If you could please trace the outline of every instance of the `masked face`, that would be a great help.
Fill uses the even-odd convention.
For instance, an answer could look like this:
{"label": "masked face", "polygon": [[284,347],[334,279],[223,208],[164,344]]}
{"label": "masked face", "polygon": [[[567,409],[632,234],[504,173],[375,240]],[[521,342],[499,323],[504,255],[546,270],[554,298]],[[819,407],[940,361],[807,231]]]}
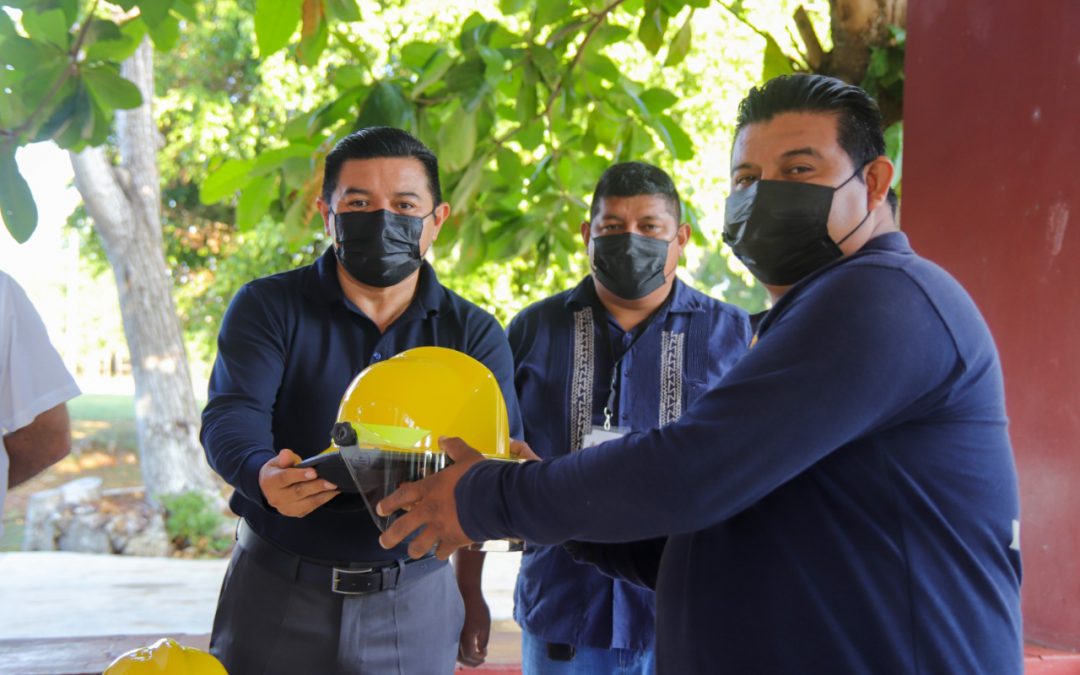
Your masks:
{"label": "masked face", "polygon": [[424,217],[404,215],[385,210],[338,213],[330,212],[334,219],[335,252],[338,260],[348,274],[358,281],[369,286],[384,288],[398,284],[419,268],[422,258],[420,246]]}
{"label": "masked face", "polygon": [[630,233],[622,233],[596,237],[591,240],[592,246],[591,264],[597,280],[614,295],[627,300],[637,300],[661,287],[665,281],[665,270],[671,241]]}
{"label": "masked face", "polygon": [[[723,239],[754,276],[766,284],[781,286],[793,284],[812,272],[843,256],[840,246],[829,237],[828,224],[834,194],[859,174],[861,168],[837,187],[789,181],[759,180],[744,189],[733,192],[726,200]],[[843,242],[862,226],[869,216],[869,212],[839,243]]]}

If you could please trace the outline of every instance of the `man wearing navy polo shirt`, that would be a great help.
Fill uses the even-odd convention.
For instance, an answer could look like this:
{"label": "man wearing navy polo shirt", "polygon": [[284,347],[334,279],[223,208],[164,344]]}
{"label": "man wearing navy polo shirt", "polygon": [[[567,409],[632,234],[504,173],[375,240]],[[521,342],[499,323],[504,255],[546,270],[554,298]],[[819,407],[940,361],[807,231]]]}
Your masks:
{"label": "man wearing navy polo shirt", "polygon": [[1007,426],[1000,363],[988,328],[968,294],[944,270],[915,254],[896,224],[890,190],[894,169],[885,155],[879,110],[866,92],[829,77],[794,74],[753,89],[740,106],[732,160],[732,188],[725,215],[725,241],[778,299],[758,327],[754,344],[720,381],[674,423],[552,460],[509,466],[485,461],[455,438],[442,444],[458,463],[430,479],[404,486],[380,504],[382,512],[413,505],[380,539],[388,547],[423,525],[409,552],[419,554],[437,544],[441,556],[472,540],[518,536],[548,545],[567,540],[619,542],[669,535],[659,559],[627,545],[599,560],[609,571],[655,584],[657,596],[657,665],[659,673],[968,673],[1016,675],[1022,672],[1018,490]]}
{"label": "man wearing navy polo shirt", "polygon": [[[603,440],[672,423],[706,390],[714,386],[746,348],[751,336],[744,311],[709,297],[685,285],[675,274],[683,250],[690,238],[690,225],[681,222],[680,198],[670,177],[658,168],[638,161],[614,165],[601,176],[593,195],[589,221],[582,223],[581,232],[593,272],[574,288],[527,307],[510,324],[507,331],[515,363],[515,385],[522,411],[526,441],[542,459],[584,450]],[[529,545],[525,549],[515,593],[515,617],[523,633],[523,670],[525,674],[612,673],[651,675],[654,671],[654,592],[604,575],[589,566],[577,564],[562,547]]]}
{"label": "man wearing navy polo shirt", "polygon": [[340,400],[348,384],[364,367],[415,346],[434,345],[457,349],[483,362],[496,376],[506,400],[512,435],[520,437],[521,424],[512,383],[512,356],[497,320],[442,286],[424,257],[451,210],[441,197],[436,157],[423,144],[402,130],[374,126],[345,137],[327,156],[319,208],[333,244],[315,264],[248,283],[236,294],[223,320],[201,436],[211,466],[236,489],[230,505],[243,519],[214,620],[210,650],[234,673],[450,673],[457,654],[474,663],[482,661],[490,620],[478,587],[483,554],[466,552],[458,557],[459,594],[451,567],[433,556],[412,562],[403,546],[387,551],[378,546],[378,531],[361,502],[341,496],[335,486],[295,464],[327,447]]}

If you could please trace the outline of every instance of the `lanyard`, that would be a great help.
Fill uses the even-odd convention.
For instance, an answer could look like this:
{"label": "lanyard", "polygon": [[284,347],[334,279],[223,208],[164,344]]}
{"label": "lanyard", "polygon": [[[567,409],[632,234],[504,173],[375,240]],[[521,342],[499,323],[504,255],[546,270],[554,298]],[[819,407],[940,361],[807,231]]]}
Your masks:
{"label": "lanyard", "polygon": [[602,334],[602,338],[611,356],[612,364],[608,395],[603,409],[604,419],[603,427],[604,431],[610,431],[616,395],[621,362],[639,340],[647,331],[655,318],[659,316],[670,305],[675,289],[674,284],[666,300],[636,328],[634,336],[630,343],[620,356],[616,359],[610,338],[609,319],[606,309],[601,303],[597,303],[597,311],[593,314],[600,317],[600,330]]}

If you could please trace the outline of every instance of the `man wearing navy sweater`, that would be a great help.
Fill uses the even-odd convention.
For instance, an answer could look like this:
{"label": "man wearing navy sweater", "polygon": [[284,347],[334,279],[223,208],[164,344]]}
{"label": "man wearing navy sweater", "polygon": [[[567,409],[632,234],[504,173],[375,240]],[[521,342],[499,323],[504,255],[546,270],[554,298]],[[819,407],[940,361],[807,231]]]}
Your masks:
{"label": "man wearing navy sweater", "polygon": [[458,464],[425,481],[405,486],[382,502],[382,511],[412,505],[380,541],[391,546],[422,524],[426,526],[408,549],[416,555],[437,544],[440,557],[470,541],[515,535],[547,544],[565,541],[622,542],[668,534],[659,563],[631,549],[601,556],[607,570],[656,584],[658,673],[1021,673],[1019,502],[998,358],[988,328],[966,292],[945,271],[915,254],[896,224],[889,196],[893,167],[885,156],[879,113],[865,92],[829,77],[800,75],[779,78],[751,91],[739,108],[725,238],[754,274],[779,295],[748,353],[676,423],[553,460],[510,466],[485,461],[455,439],[444,443]]}
{"label": "man wearing navy sweater", "polygon": [[473,664],[483,661],[490,618],[480,592],[481,552],[465,552],[458,558],[457,577],[446,563],[430,556],[411,562],[403,546],[387,551],[377,546],[378,530],[360,500],[295,464],[327,447],[341,398],[353,377],[367,366],[413,347],[435,345],[457,349],[483,362],[497,378],[507,404],[511,435],[520,437],[521,424],[512,382],[512,356],[496,319],[442,286],[424,257],[451,210],[441,197],[436,156],[420,142],[402,130],[372,126],[345,137],[327,156],[319,208],[333,243],[315,264],[247,283],[232,301],[222,323],[201,436],[211,466],[236,489],[230,506],[243,519],[214,620],[210,649],[233,673],[451,673],[457,655]]}

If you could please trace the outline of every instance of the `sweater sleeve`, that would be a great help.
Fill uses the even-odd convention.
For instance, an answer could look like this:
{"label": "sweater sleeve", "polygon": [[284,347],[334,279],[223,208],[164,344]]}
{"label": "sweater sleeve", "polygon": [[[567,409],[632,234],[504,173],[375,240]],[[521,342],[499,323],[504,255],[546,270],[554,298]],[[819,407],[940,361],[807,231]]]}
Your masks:
{"label": "sweater sleeve", "polygon": [[286,351],[281,321],[273,321],[255,291],[248,284],[238,292],[224,316],[218,340],[218,353],[210,378],[207,406],[204,410],[201,438],[209,463],[219,475],[249,500],[268,508],[258,482],[259,469],[275,455],[272,432],[272,414],[284,372]]}
{"label": "sweater sleeve", "polygon": [[628,435],[582,452],[546,461],[514,465],[480,462],[456,486],[458,515],[465,532],[475,541],[516,536],[545,545],[575,539],[597,542],[631,541],[700,530],[734,516],[851,441],[903,419],[929,404],[961,365],[947,328],[919,287],[902,270],[854,265],[829,273],[792,300],[755,345],[716,386],[691,405],[680,420],[661,429]]}

